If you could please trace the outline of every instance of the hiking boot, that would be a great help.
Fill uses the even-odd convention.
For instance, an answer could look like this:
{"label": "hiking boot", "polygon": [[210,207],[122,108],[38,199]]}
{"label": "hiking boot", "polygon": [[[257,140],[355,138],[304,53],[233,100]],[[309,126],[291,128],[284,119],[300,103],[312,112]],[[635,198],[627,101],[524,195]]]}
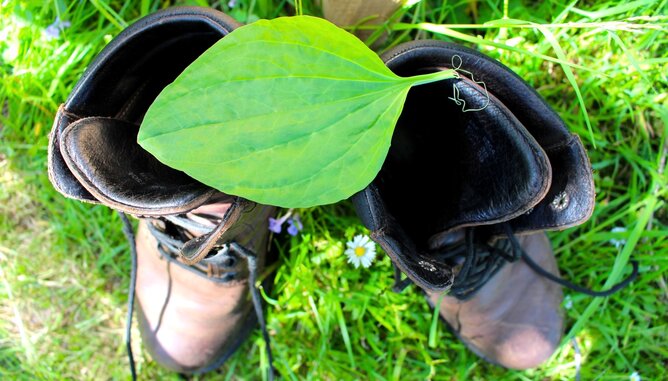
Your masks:
{"label": "hiking boot", "polygon": [[420,41],[400,45],[382,56],[388,67],[399,76],[422,74],[450,68],[455,69],[460,77],[412,88],[396,127],[387,159],[375,180],[352,198],[359,216],[396,267],[409,278],[394,285],[399,291],[411,281],[425,290],[430,302],[465,344],[484,359],[508,368],[524,369],[539,365],[555,351],[562,333],[563,321],[560,311],[561,287],[551,280],[558,279],[556,262],[543,231],[574,226],[588,219],[593,210],[594,190],[590,165],[580,140],[568,131],[561,119],[529,85],[503,65],[475,51],[455,44],[436,41]]}
{"label": "hiking boot", "polygon": [[[92,203],[99,203],[140,218],[136,242],[138,256],[136,292],[140,330],[148,351],[163,366],[183,373],[204,372],[220,366],[245,339],[259,320],[267,341],[260,296],[254,282],[268,264],[267,249],[269,239],[268,218],[275,214],[275,208],[221,193],[161,163],[138,145],[136,139],[140,123],[149,106],[163,88],[172,82],[191,62],[239,24],[220,12],[206,8],[184,7],[159,11],[134,23],[108,44],[90,65],[65,103],[58,110],[49,143],[49,177],[55,188],[66,197]],[[271,285],[268,277],[264,286]]]}

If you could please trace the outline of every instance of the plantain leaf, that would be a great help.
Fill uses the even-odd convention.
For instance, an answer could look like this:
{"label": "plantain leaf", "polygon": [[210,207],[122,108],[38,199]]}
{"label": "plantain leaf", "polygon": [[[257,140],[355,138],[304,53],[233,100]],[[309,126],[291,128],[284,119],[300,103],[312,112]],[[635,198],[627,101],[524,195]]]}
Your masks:
{"label": "plantain leaf", "polygon": [[225,193],[244,197],[257,202],[284,207],[307,207],[335,202],[346,198],[368,185],[379,171],[389,148],[394,127],[402,109],[409,88],[413,85],[454,77],[451,71],[446,71],[406,78],[394,75],[373,52],[354,36],[325,20],[307,16],[295,16],[255,22],[237,29],[219,41],[196,60],[170,85],[165,88],[147,112],[138,135],[139,144],[166,165],[185,172],[194,178]]}

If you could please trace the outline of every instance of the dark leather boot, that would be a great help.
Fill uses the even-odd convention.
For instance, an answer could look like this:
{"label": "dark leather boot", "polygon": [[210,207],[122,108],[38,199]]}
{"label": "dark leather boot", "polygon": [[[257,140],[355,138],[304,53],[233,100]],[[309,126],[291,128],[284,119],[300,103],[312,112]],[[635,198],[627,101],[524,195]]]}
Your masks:
{"label": "dark leather boot", "polygon": [[[419,41],[398,46],[383,56],[388,67],[399,75],[407,76],[451,68],[457,69],[461,78],[416,87],[411,90],[396,128],[389,154],[381,171],[371,185],[353,197],[358,214],[399,270],[428,293],[430,303],[437,306],[440,294],[448,293],[439,304],[441,314],[467,346],[487,360],[506,367],[522,369],[538,365],[551,355],[560,341],[563,322],[558,308],[562,297],[561,287],[535,272],[529,261],[556,277],[556,263],[545,237],[540,231],[574,226],[586,220],[593,211],[594,191],[590,165],[580,140],[569,132],[560,118],[530,86],[503,65],[475,51],[454,44],[435,41]],[[518,242],[514,234],[528,235]]]}
{"label": "dark leather boot", "polygon": [[159,162],[135,142],[139,125],[147,109],[161,90],[170,83],[199,55],[238,25],[229,17],[214,10],[201,8],[171,8],[148,16],[131,25],[110,43],[90,65],[70,96],[57,113],[49,143],[49,175],[54,187],[67,197],[91,203],[101,203],[119,211],[141,218],[136,243],[138,253],[137,298],[141,333],[147,348],[157,362],[178,372],[203,372],[220,366],[245,339],[259,319],[263,322],[259,294],[254,286],[255,278],[265,269],[269,235],[267,219],[275,213],[274,207],[255,204],[247,200],[222,194]]}

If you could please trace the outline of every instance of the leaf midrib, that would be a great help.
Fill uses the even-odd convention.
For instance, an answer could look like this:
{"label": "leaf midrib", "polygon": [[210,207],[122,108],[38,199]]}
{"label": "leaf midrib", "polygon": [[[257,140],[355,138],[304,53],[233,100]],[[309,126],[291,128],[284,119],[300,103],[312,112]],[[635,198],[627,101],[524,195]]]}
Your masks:
{"label": "leaf midrib", "polygon": [[[262,191],[268,189],[277,189],[296,185],[310,180],[330,167],[335,163],[343,159],[347,153],[351,151],[353,147],[357,145],[362,139],[372,128],[368,128],[363,131],[357,139],[337,158],[328,163],[307,177],[303,178],[299,180],[286,183],[279,186],[252,187],[246,186],[240,186],[246,190]],[[371,125],[372,126],[376,125],[377,123],[392,107],[388,107],[381,113],[378,116]],[[382,139],[373,146],[375,147],[382,143]],[[216,165],[211,163],[200,163],[207,165]]]}
{"label": "leaf midrib", "polygon": [[[184,160],[174,161],[176,163],[182,163],[195,164],[203,166],[219,166],[242,160],[247,157],[253,155],[279,147],[284,146],[290,143],[306,138],[310,136],[324,131],[336,125],[337,124],[330,124],[325,127],[292,139],[272,145],[262,149],[256,150],[246,154],[235,157],[235,158],[223,161],[218,161],[215,163],[211,163],[195,161],[182,161]],[[372,102],[367,103],[347,114],[346,117],[353,115],[367,107],[387,97],[379,97]],[[370,124],[369,128],[365,128],[360,135],[363,136],[370,131],[377,122],[391,107],[388,107],[376,118],[374,122]],[[341,156],[343,156],[350,150],[346,150]],[[354,144],[358,142],[361,137],[358,137]],[[331,164],[331,162],[324,167],[325,168]],[[317,170],[315,174],[320,173]],[[395,94],[387,94],[389,96]],[[261,190],[265,188],[257,188]]]}
{"label": "leaf midrib", "polygon": [[206,90],[209,90],[216,87],[223,86],[230,83],[235,83],[266,80],[283,79],[322,79],[328,81],[345,81],[357,83],[374,83],[376,84],[393,83],[399,82],[396,79],[388,77],[388,80],[367,80],[347,78],[343,78],[319,76],[294,76],[286,75],[284,76],[260,77],[249,78],[231,79],[217,82],[207,86],[195,88],[195,89],[185,92],[179,94],[179,96],[190,95],[194,93]]}
{"label": "leaf midrib", "polygon": [[[299,111],[307,111],[313,109],[319,109],[323,108],[323,105],[332,105],[340,103],[344,103],[352,100],[365,98],[379,93],[386,92],[395,87],[401,87],[406,85],[399,83],[377,91],[371,92],[365,92],[359,95],[334,101],[324,102],[316,104],[306,105],[293,109],[285,110],[280,113],[285,114],[290,114]],[[147,137],[142,139],[142,143],[146,143],[153,139],[179,133],[186,131],[193,131],[202,128],[216,126],[226,122],[230,122],[231,120],[226,121],[200,124],[191,127],[168,131]],[[269,112],[250,116],[252,117],[234,119],[234,122],[245,121],[250,121],[254,119],[265,118],[270,115],[277,113],[275,112]],[[375,102],[373,102],[365,104],[367,105],[372,104]],[[318,132],[322,130],[315,130],[314,132]]]}
{"label": "leaf midrib", "polygon": [[[357,144],[361,139],[361,137],[352,144],[350,149],[347,150],[341,155],[336,159],[324,166],[321,170],[314,173],[307,178],[303,180],[287,184],[288,186],[291,185],[299,184],[300,182],[309,180],[317,175],[333,164],[333,163],[343,159],[343,158],[352,148],[352,146]],[[372,126],[377,124],[378,122],[388,111],[394,108],[391,106],[385,109],[375,120]],[[376,153],[384,140],[380,139],[371,147]],[[333,188],[328,191],[326,191],[320,194],[321,199],[325,195],[330,193],[334,191]],[[363,173],[367,171],[369,167],[374,162],[369,161],[364,171],[360,171]],[[364,133],[365,134],[372,129],[368,128]],[[398,99],[397,99],[390,105],[394,105]],[[261,191],[267,188],[259,188]]]}

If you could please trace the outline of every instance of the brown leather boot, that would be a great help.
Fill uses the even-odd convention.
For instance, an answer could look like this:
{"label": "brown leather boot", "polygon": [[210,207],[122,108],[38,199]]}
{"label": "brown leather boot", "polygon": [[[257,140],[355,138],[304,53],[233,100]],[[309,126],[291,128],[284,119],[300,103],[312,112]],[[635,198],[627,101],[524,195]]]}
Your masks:
{"label": "brown leather boot", "polygon": [[[143,342],[151,357],[165,367],[181,373],[202,373],[218,368],[229,358],[255,327],[258,321],[251,299],[249,279],[249,261],[229,246],[222,246],[194,265],[185,265],[178,254],[180,247],[192,238],[202,236],[202,231],[214,229],[217,222],[223,220],[233,201],[224,199],[200,207],[182,217],[191,219],[190,223],[201,224],[202,230],[190,230],[179,227],[168,220],[158,219],[140,220],[136,238],[138,259],[136,291],[139,324]],[[242,223],[246,225],[246,231],[241,233],[252,237],[244,246],[256,255],[256,271],[264,269],[268,239],[268,212],[274,208],[246,217]],[[264,283],[265,288],[271,286],[270,277]]]}
{"label": "brown leather boot", "polygon": [[[163,88],[170,83],[197,57],[238,25],[233,19],[212,9],[189,7],[161,10],[132,24],[110,43],[90,65],[56,116],[49,144],[49,175],[54,187],[67,197],[91,203],[100,203],[141,219],[136,244],[138,255],[136,291],[140,328],[145,346],[157,362],[175,371],[188,373],[208,371],[221,365],[245,339],[259,321],[268,341],[259,294],[254,282],[267,265],[268,218],[274,215],[275,208],[217,192],[182,173],[163,165],[136,143],[139,125],[148,107]],[[265,286],[271,283],[268,277]]]}
{"label": "brown leather boot", "polygon": [[447,294],[439,305],[440,313],[466,345],[487,360],[505,367],[521,369],[537,366],[551,355],[560,341],[563,323],[559,311],[562,294],[559,284],[595,295],[606,295],[632,280],[636,272],[619,285],[605,292],[589,292],[558,278],[554,257],[542,231],[575,226],[588,219],[593,210],[594,188],[589,161],[578,137],[570,133],[560,118],[532,88],[505,66],[476,51],[451,43],[423,40],[400,45],[383,55],[386,66],[402,77],[453,68],[461,77],[411,89],[396,127],[388,155],[379,174],[370,185],[352,198],[360,219],[371,231],[371,236],[386,252],[395,266],[397,280],[404,273],[409,278],[397,282],[394,290],[400,290],[412,282],[427,292],[430,303],[437,305],[437,295]]}
{"label": "brown leather boot", "polygon": [[[563,326],[563,319],[560,309],[562,297],[561,287],[534,272],[524,261],[517,261],[505,265],[492,277],[469,299],[464,300],[442,293],[426,291],[430,305],[439,309],[440,315],[465,345],[480,357],[492,363],[514,369],[524,369],[536,367],[552,355],[559,344]],[[546,271],[558,275],[557,265],[548,240],[544,233],[535,233],[518,238],[524,252]],[[495,245],[503,250],[509,244],[505,240]]]}

